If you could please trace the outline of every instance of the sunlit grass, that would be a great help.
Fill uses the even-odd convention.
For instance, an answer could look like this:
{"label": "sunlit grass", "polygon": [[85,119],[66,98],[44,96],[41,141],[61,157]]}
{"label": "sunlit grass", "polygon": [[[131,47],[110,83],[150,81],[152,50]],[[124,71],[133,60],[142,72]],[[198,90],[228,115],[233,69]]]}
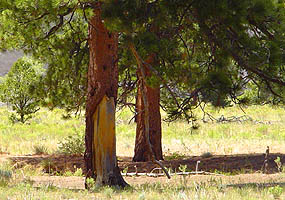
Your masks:
{"label": "sunlit grass", "polygon": [[[267,145],[271,147],[272,152],[284,152],[285,136],[285,125],[284,121],[285,115],[284,109],[280,108],[273,108],[269,106],[253,106],[245,109],[246,115],[252,118],[254,121],[247,121],[240,123],[236,122],[230,123],[219,123],[213,122],[205,123],[198,121],[200,128],[197,130],[192,130],[189,125],[187,130],[182,122],[179,126],[176,122],[170,125],[175,127],[169,129],[168,139],[175,138],[170,136],[173,132],[171,130],[175,129],[178,133],[175,137],[187,146],[191,150],[190,154],[200,155],[203,152],[212,152],[216,154],[257,153],[263,153]],[[233,116],[239,117],[245,115],[239,107],[231,107],[231,108],[216,110],[212,109],[208,109],[209,113],[216,118],[218,118],[222,115],[227,118]],[[201,112],[196,115],[202,119],[202,114]],[[256,123],[259,122],[263,122],[265,123],[270,122],[273,124],[268,124]]]}
{"label": "sunlit grass", "polygon": [[[199,129],[192,129],[192,126],[184,121],[177,121],[170,123],[162,122],[163,137],[162,141],[164,153],[175,152],[185,155],[200,155],[206,152],[210,152],[213,154],[232,154],[255,153],[264,153],[266,146],[270,146],[271,152],[276,153],[276,152],[285,153],[285,111],[283,107],[260,106],[252,106],[244,109],[245,113],[238,107],[232,107],[225,109],[214,109],[210,107],[206,108],[207,112],[217,119],[222,116],[227,118],[232,116],[239,117],[245,115],[252,118],[253,121],[222,123],[213,122],[208,119],[208,123],[202,122],[203,114],[201,110],[197,110],[196,114],[198,121]],[[49,154],[57,151],[58,144],[63,138],[78,132],[84,134],[85,121],[84,116],[71,118],[67,120],[62,117],[65,111],[58,109],[51,111],[43,108],[26,124],[19,123],[15,124],[10,123],[8,118],[9,112],[6,107],[0,107],[0,151],[9,153],[15,155],[31,154],[35,153],[35,147],[39,146],[43,146]],[[134,114],[126,109],[117,112],[117,154],[121,156],[132,156],[134,149],[136,125],[132,119]],[[167,115],[162,112],[163,119]]]}
{"label": "sunlit grass", "polygon": [[223,199],[227,200],[250,199],[260,199],[264,200],[275,199],[284,199],[285,196],[284,187],[276,186],[268,188],[262,188],[250,186],[238,188],[225,187],[219,183],[203,182],[191,184],[188,184],[184,181],[179,181],[175,184],[164,184],[157,182],[158,183],[136,185],[131,188],[128,188],[124,190],[120,190],[116,188],[108,187],[99,188],[93,191],[60,189],[52,186],[48,184],[44,185],[39,188],[33,188],[30,183],[21,183],[8,187],[0,187],[0,199],[152,199],[203,199]]}
{"label": "sunlit grass", "polygon": [[52,110],[52,112],[48,110],[43,108],[37,113],[36,113],[34,118],[29,121],[25,124],[18,123],[14,124],[11,123],[8,118],[9,113],[5,107],[1,107],[0,110],[0,139],[0,151],[5,152],[16,155],[21,154],[33,154],[35,147],[41,145],[46,147],[49,153],[54,153],[57,149],[58,142],[68,135],[72,135],[77,131],[84,133],[84,119],[80,118],[73,118],[65,121],[62,117],[63,111],[59,109]]}
{"label": "sunlit grass", "polygon": [[[274,153],[285,153],[285,109],[281,107],[273,107],[265,105],[267,106],[251,106],[242,110],[238,107],[232,107],[225,109],[214,109],[210,107],[206,108],[207,112],[217,119],[223,116],[227,118],[234,116],[237,117],[245,116],[252,118],[253,121],[248,120],[243,122],[221,123],[213,122],[208,119],[208,123],[202,122],[203,114],[201,110],[196,111],[199,127],[198,129],[192,129],[192,125],[188,124],[184,121],[177,121],[170,123],[162,122],[163,137],[162,141],[164,153],[177,152],[184,155],[200,155],[206,152],[210,152],[217,155],[231,154],[264,153],[267,146],[270,146],[271,152]],[[129,125],[122,123],[117,126],[118,144],[118,155],[133,155],[135,132],[135,126],[134,122]],[[121,121],[126,122],[132,118],[132,113],[126,109],[117,115],[124,118],[119,118]],[[166,114],[162,111],[162,115],[165,119]],[[129,148],[123,148],[127,146]]]}

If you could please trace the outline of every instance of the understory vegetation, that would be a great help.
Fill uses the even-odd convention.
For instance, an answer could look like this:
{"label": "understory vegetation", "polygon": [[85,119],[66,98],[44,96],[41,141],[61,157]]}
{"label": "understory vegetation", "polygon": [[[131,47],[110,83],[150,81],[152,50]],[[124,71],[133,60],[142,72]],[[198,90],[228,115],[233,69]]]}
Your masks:
{"label": "understory vegetation", "polygon": [[[162,122],[163,136],[162,140],[164,155],[172,158],[184,156],[196,156],[204,154],[225,155],[225,154],[264,153],[268,145],[273,153],[285,153],[285,117],[284,108],[280,107],[267,106],[251,106],[242,110],[238,107],[232,107],[225,109],[216,110],[210,107],[205,108],[207,112],[206,116],[202,111],[197,111],[196,116],[197,120],[193,124],[189,124],[183,121],[177,121],[170,123]],[[6,107],[0,107],[0,152],[16,155],[33,154],[51,154],[55,153],[74,154],[82,154],[84,150],[84,139],[85,121],[84,114],[67,119],[64,118],[65,111],[58,109],[51,111],[43,108],[31,119],[25,124],[18,123],[14,124],[10,123],[8,118],[10,110]],[[134,147],[136,124],[131,120],[133,115],[129,110],[125,109],[117,112],[117,151],[119,156],[132,156]],[[163,118],[167,115],[162,112]]]}
{"label": "understory vegetation", "polygon": [[[241,109],[235,106],[224,109],[216,110],[209,106],[205,108],[206,114],[200,110],[196,112],[197,121],[189,124],[183,121],[176,121],[171,123],[163,122],[163,148],[165,159],[177,159],[189,156],[204,156],[238,154],[264,153],[268,145],[272,153],[285,153],[285,113],[283,107],[265,106],[252,106]],[[0,160],[0,199],[57,199],[166,199],[281,199],[285,199],[285,187],[272,181],[271,185],[263,187],[259,184],[251,184],[240,187],[227,187],[233,182],[229,181],[225,184],[219,177],[210,178],[206,181],[194,181],[191,176],[183,177],[174,177],[168,182],[146,182],[142,179],[140,183],[132,185],[132,187],[124,190],[108,187],[98,188],[88,191],[83,189],[75,190],[64,189],[56,187],[50,182],[40,186],[34,187],[32,177],[39,176],[47,176],[41,168],[36,169],[28,165],[18,169],[13,168],[12,164]],[[9,108],[0,106],[0,153],[5,154],[18,155],[41,154],[83,154],[84,144],[83,140],[85,125],[84,113],[80,116],[73,116],[69,119],[64,118],[65,111],[59,109],[49,110],[42,108],[35,114],[34,118],[28,120],[26,124],[18,123],[14,124],[9,121]],[[132,119],[133,115],[128,109],[117,111],[117,156],[133,156],[135,136],[135,124]],[[67,171],[59,175],[65,177],[75,176],[83,180],[83,171],[79,168],[75,172]],[[277,175],[284,181],[284,171]],[[42,169],[50,163],[41,163]],[[163,113],[163,118],[167,115]]]}
{"label": "understory vegetation", "polygon": [[[265,183],[261,180],[253,180],[257,183],[240,184],[242,181],[242,177],[237,178],[231,177],[224,179],[218,176],[204,178],[200,176],[195,179],[191,176],[175,176],[170,180],[162,182],[157,181],[148,183],[139,183],[135,184],[130,187],[123,190],[113,187],[104,187],[98,188],[92,186],[90,191],[83,189],[82,172],[79,170],[73,174],[64,174],[64,176],[78,176],[78,178],[73,178],[72,181],[81,183],[81,189],[74,190],[61,188],[54,186],[54,182],[48,179],[42,184],[35,187],[33,176],[38,175],[39,172],[33,172],[28,167],[23,169],[12,169],[13,167],[8,163],[0,163],[0,199],[85,199],[140,199],[184,199],[227,199],[231,200],[242,199],[262,199],[266,200],[271,199],[284,199],[285,195],[285,184],[278,182],[270,181],[270,183]],[[285,180],[285,173],[278,174],[278,180]],[[86,182],[92,184],[91,180]]]}

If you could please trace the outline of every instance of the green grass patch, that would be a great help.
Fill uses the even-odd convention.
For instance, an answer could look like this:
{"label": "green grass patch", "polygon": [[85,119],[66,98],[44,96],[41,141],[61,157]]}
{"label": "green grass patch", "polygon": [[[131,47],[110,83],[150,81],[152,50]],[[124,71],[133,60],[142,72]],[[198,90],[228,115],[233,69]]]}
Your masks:
{"label": "green grass patch", "polygon": [[[272,152],[276,152],[285,153],[285,113],[283,107],[265,106],[253,106],[243,109],[245,113],[238,107],[232,107],[225,109],[214,109],[210,106],[206,107],[206,111],[217,120],[222,116],[225,118],[245,116],[253,120],[247,120],[240,122],[220,123],[212,121],[205,117],[206,123],[202,121],[203,115],[202,111],[196,110],[197,122],[199,125],[199,129],[192,129],[191,125],[181,120],[170,123],[162,122],[162,142],[165,155],[171,157],[171,154],[179,154],[184,156],[191,155],[200,155],[205,152],[210,152],[216,155],[222,154],[261,153],[265,152],[266,146],[270,146]],[[72,137],[78,139],[78,135],[84,136],[85,126],[85,119],[83,115],[79,117],[74,117],[67,119],[62,118],[64,111],[60,109],[54,109],[53,111],[43,108],[26,124],[17,123],[15,124],[10,123],[8,117],[9,110],[5,107],[0,107],[0,151],[16,155],[48,153],[50,154],[59,152],[59,146],[63,144],[68,138]],[[125,156],[132,156],[134,148],[136,124],[132,120],[133,114],[130,110],[126,109],[117,112],[116,130],[117,134],[117,149],[118,155]],[[166,114],[162,112],[164,118]]]}

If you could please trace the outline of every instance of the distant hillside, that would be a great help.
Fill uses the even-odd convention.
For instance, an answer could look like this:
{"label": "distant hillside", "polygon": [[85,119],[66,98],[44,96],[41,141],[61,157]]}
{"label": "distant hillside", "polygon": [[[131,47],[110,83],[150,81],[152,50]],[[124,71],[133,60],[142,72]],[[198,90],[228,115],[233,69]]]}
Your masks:
{"label": "distant hillside", "polygon": [[0,76],[4,76],[9,70],[15,61],[23,55],[22,53],[18,52],[0,52]]}

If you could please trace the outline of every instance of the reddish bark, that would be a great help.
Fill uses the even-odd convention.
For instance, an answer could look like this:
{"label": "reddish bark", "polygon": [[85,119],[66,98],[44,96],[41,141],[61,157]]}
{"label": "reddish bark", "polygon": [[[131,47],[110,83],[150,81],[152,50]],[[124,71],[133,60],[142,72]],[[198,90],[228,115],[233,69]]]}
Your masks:
{"label": "reddish bark", "polygon": [[[160,87],[153,88],[146,85],[146,96],[149,106],[149,131],[150,141],[154,155],[157,160],[163,160],[161,138],[161,127],[160,102]],[[137,126],[136,130],[135,153],[132,161],[139,162],[152,161],[152,152],[149,151],[147,140],[145,136],[145,115],[144,111],[143,90],[144,86],[143,80],[139,80],[138,85],[136,104],[137,115],[136,118]],[[155,56],[153,55],[145,62],[153,65]],[[146,65],[144,67],[147,77],[151,77],[151,72]]]}
{"label": "reddish bark", "polygon": [[[106,121],[106,119],[113,118],[113,113],[115,102],[117,96],[118,82],[117,53],[118,47],[118,34],[110,32],[106,29],[100,17],[101,13],[101,9],[96,9],[89,23],[89,40],[90,60],[88,72],[88,89],[86,107],[86,134],[85,138],[86,146],[86,150],[84,155],[87,171],[87,177],[93,177],[98,185],[118,185],[123,187],[128,184],[123,179],[117,166],[115,140],[115,132],[106,134],[102,131],[95,130],[99,126],[105,126],[108,132],[108,128],[114,126],[114,120]],[[102,113],[100,110],[102,106],[107,110],[106,114]],[[105,120],[103,123],[101,118],[99,118],[100,114],[104,116]],[[96,120],[95,129],[94,126],[94,120]]]}

